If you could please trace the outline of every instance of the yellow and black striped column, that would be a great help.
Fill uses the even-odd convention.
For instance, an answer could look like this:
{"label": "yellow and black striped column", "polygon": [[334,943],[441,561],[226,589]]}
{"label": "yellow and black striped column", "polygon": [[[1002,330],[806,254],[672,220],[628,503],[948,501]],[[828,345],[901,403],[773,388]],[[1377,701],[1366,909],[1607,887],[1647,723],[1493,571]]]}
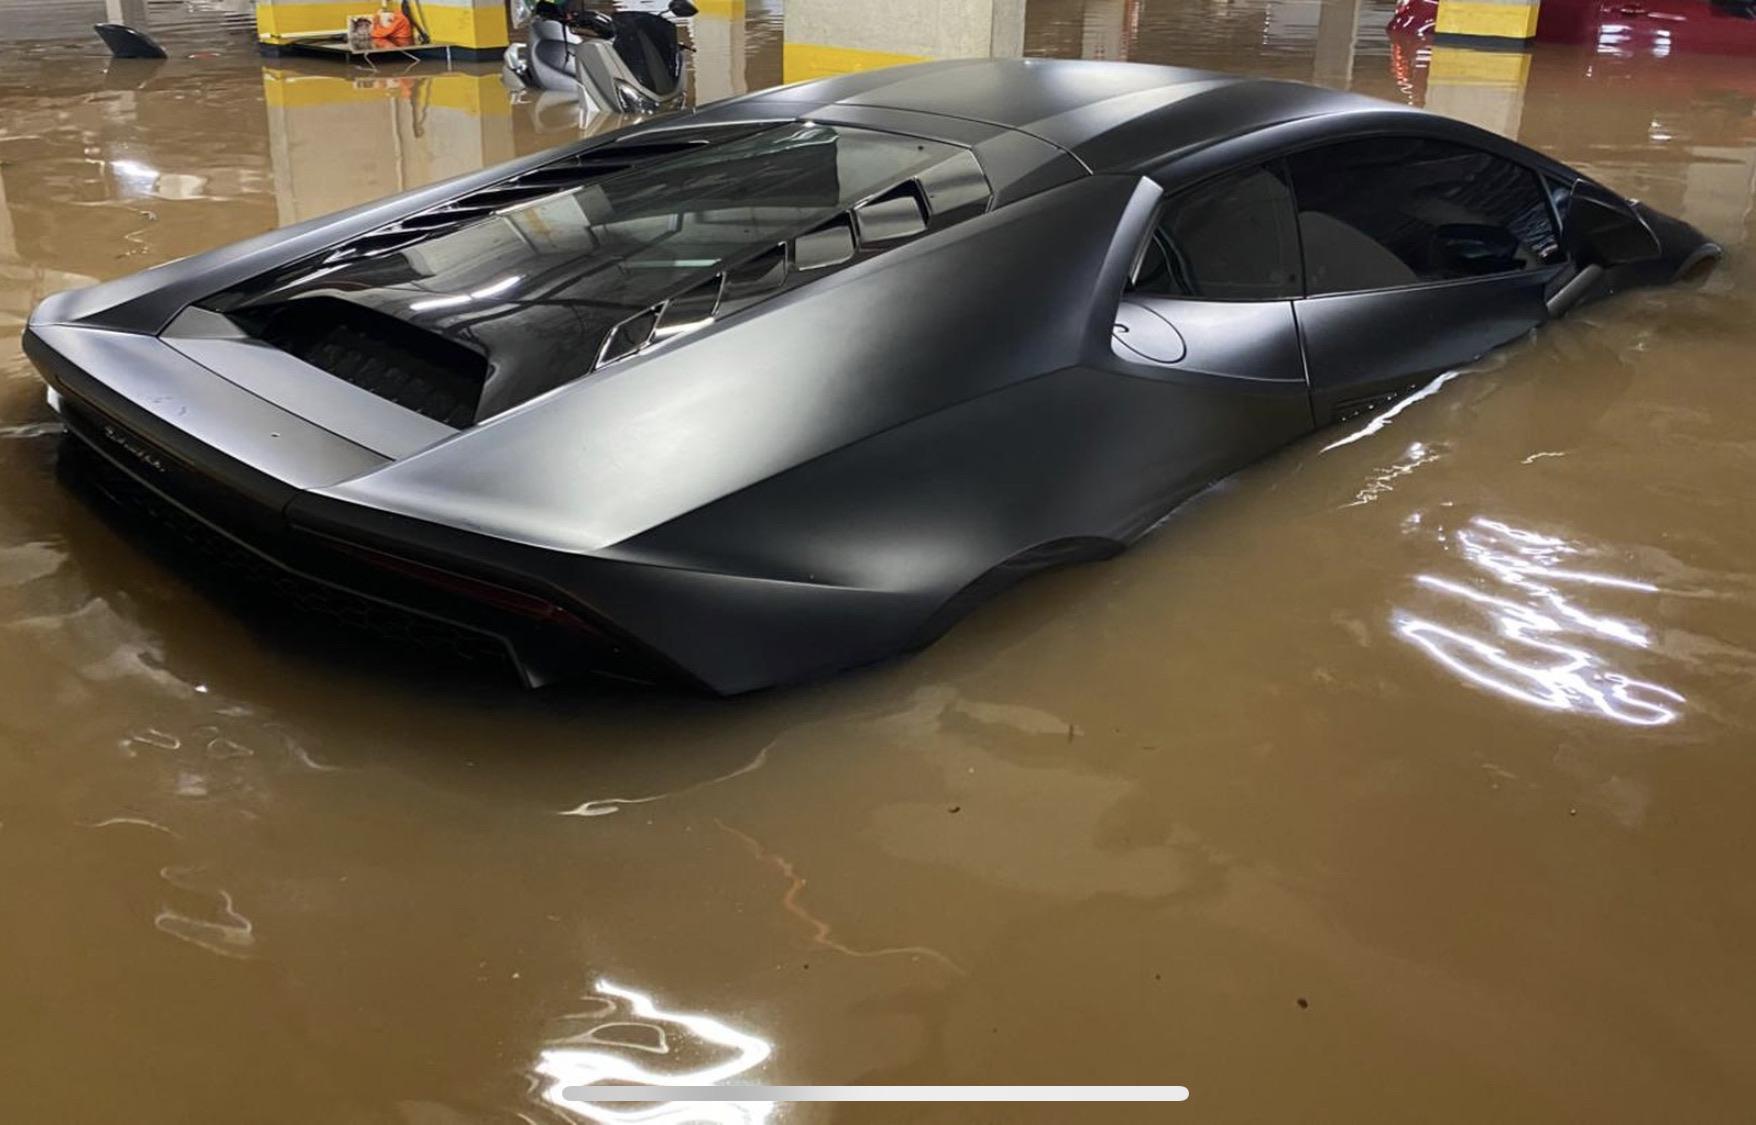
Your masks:
{"label": "yellow and black striped column", "polygon": [[1439,0],[1435,26],[1436,41],[1465,45],[1520,48],[1535,37],[1541,0]]}
{"label": "yellow and black striped column", "polygon": [[[427,32],[434,44],[449,45],[458,57],[484,59],[499,56],[509,43],[505,0],[410,0],[410,11]],[[276,54],[302,35],[321,32],[344,33],[350,16],[374,14],[378,9],[378,0],[256,0],[259,41],[265,53]]]}

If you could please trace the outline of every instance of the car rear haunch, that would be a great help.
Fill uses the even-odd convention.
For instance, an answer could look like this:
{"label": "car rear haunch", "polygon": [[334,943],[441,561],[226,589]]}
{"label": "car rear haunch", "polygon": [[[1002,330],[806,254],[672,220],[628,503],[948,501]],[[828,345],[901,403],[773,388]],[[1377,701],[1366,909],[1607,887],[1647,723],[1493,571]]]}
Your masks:
{"label": "car rear haunch", "polygon": [[403,659],[457,668],[512,682],[517,670],[506,644],[497,637],[391,604],[315,579],[283,566],[198,518],[145,485],[81,439],[72,436],[62,444],[58,466],[61,478],[78,492],[99,503],[111,518],[123,523],[159,555],[165,564],[190,578],[196,586],[243,614],[271,625],[278,636],[294,631],[328,645],[366,643]]}

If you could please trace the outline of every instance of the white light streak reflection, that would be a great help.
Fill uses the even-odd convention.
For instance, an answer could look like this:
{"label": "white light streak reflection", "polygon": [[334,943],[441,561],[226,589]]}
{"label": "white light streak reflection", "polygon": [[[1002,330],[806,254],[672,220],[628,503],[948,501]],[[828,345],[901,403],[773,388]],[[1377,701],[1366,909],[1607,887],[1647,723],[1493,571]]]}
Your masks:
{"label": "white light streak reflection", "polygon": [[425,311],[458,306],[504,293],[514,287],[521,279],[521,275],[511,275],[480,288],[466,293],[425,299],[413,302],[408,307],[410,311]]}
{"label": "white light streak reflection", "polygon": [[715,317],[709,316],[697,320],[658,327],[654,332],[654,340],[664,340],[696,331],[714,323]]}
{"label": "white light streak reflection", "polygon": [[1444,385],[1463,372],[1456,370],[1442,373],[1422,388],[1397,402],[1387,409],[1375,415],[1361,428],[1325,446],[1319,452],[1325,452],[1360,441],[1381,431],[1406,409],[1417,402],[1435,395]]}
{"label": "white light streak reflection", "polygon": [[734,779],[759,769],[765,764],[769,747],[765,745],[749,762],[728,773],[692,784],[673,791],[633,798],[613,797],[588,800],[571,809],[563,811],[557,815],[591,818],[610,815],[619,811],[622,807],[644,804],[678,796]]}
{"label": "white light streak reflection", "polygon": [[[1582,549],[1563,540],[1479,516],[1449,536],[1460,557],[1479,572],[1470,581],[1425,572],[1414,577],[1419,588],[1439,596],[1451,611],[1443,622],[1405,610],[1395,611],[1392,622],[1396,632],[1467,682],[1524,703],[1557,712],[1573,712],[1637,726],[1657,726],[1677,720],[1684,696],[1668,687],[1625,674],[1611,665],[1615,647],[1645,651],[1651,647],[1651,636],[1639,622],[1589,610],[1578,601],[1581,591],[1649,594],[1659,592],[1654,584],[1583,568]],[[1489,628],[1456,624],[1459,610],[1463,617],[1486,618]]]}
{"label": "white light streak reflection", "polygon": [[[589,1100],[595,1084],[694,1087],[718,1085],[761,1066],[773,1051],[770,1043],[703,1014],[663,1011],[647,995],[600,978],[590,999],[599,1007],[581,1015],[592,1023],[585,1030],[542,1052],[535,1069],[547,1082],[542,1094],[544,1101],[594,1122],[651,1125],[761,1125],[771,1117],[773,1102],[736,1100],[629,1104],[624,1109]],[[638,1041],[630,1032],[645,1032],[646,1041]],[[672,1065],[655,1070],[661,1057]]]}

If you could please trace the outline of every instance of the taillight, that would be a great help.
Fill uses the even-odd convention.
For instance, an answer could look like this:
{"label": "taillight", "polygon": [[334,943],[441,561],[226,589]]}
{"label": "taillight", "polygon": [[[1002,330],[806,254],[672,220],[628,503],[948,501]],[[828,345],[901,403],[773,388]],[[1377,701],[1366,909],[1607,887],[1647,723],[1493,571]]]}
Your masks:
{"label": "taillight", "polygon": [[510,614],[603,639],[602,632],[569,610],[542,597],[366,547],[331,539],[331,546],[384,570],[417,580],[427,585]]}

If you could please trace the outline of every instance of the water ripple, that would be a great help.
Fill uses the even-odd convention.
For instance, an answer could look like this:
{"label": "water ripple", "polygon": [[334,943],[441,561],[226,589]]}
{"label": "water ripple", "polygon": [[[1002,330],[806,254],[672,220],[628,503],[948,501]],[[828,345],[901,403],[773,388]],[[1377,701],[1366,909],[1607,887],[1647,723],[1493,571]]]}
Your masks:
{"label": "water ripple", "polygon": [[213,906],[214,919],[198,917],[164,906],[155,916],[154,925],[160,931],[224,957],[240,959],[251,957],[256,938],[252,921],[237,911],[231,894],[222,888],[208,892],[192,881],[190,869],[167,867],[159,872],[165,881],[181,890],[217,897],[218,901]]}
{"label": "water ripple", "polygon": [[1395,490],[1396,482],[1442,455],[1429,444],[1417,441],[1410,444],[1402,457],[1390,465],[1373,471],[1365,484],[1345,507],[1364,506]]}
{"label": "water ripple", "polygon": [[765,746],[747,763],[725,774],[700,781],[675,790],[638,797],[613,797],[589,799],[571,809],[564,810],[557,815],[592,818],[614,814],[624,807],[649,803],[683,795],[732,780],[760,769],[766,763],[769,747]]}

